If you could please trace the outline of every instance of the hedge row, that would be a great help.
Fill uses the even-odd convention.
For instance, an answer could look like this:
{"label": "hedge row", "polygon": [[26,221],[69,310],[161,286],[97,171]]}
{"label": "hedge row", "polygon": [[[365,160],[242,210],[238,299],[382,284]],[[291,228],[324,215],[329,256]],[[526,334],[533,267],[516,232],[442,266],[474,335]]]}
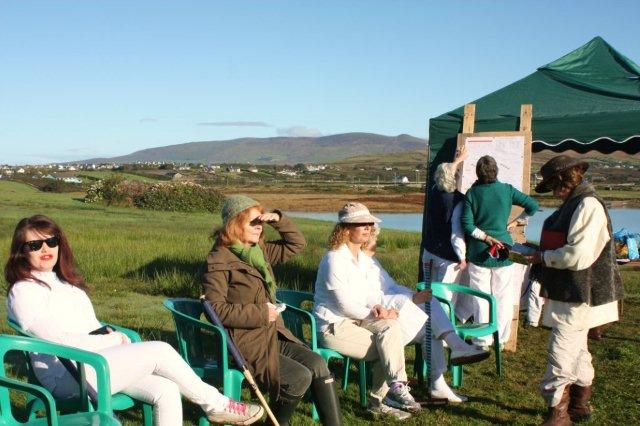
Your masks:
{"label": "hedge row", "polygon": [[219,210],[224,200],[224,195],[212,188],[190,182],[167,182],[151,183],[127,180],[121,176],[115,175],[92,185],[88,190],[85,197],[85,202],[92,203],[103,203],[108,205],[127,206],[153,210],[190,212],[201,211],[215,212]]}

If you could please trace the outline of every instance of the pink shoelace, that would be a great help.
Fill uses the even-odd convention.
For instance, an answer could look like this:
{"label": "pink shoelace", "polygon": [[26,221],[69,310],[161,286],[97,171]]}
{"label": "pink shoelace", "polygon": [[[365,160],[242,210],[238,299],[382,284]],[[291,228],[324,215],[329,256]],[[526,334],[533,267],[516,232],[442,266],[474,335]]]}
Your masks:
{"label": "pink shoelace", "polygon": [[235,401],[230,399],[227,407],[227,411],[234,413],[242,414],[246,414],[247,406],[246,404]]}

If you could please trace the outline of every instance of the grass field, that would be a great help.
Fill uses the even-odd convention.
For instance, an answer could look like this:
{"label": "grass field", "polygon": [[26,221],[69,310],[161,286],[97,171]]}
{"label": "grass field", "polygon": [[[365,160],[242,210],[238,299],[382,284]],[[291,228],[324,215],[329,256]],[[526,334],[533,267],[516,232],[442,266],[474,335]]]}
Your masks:
{"label": "grass field", "polygon": [[[197,273],[212,243],[209,236],[219,219],[216,215],[155,212],[97,206],[81,202],[82,194],[59,194],[43,193],[21,184],[0,181],[0,257],[5,260],[13,228],[20,218],[37,213],[47,214],[61,224],[68,234],[80,268],[91,287],[91,297],[100,319],[135,329],[146,339],[163,339],[175,344],[171,317],[160,303],[167,296],[196,296],[199,292]],[[492,359],[465,368],[465,380],[461,392],[471,397],[468,403],[429,409],[403,423],[411,425],[436,424],[536,424],[541,422],[545,407],[537,392],[537,383],[544,371],[548,331],[540,328],[520,328],[518,352],[504,354],[504,378],[496,378]],[[608,336],[604,341],[590,343],[596,370],[593,401],[597,411],[592,424],[640,424],[640,339],[637,334],[640,324],[640,268],[624,267],[622,273],[627,293],[622,320],[608,329]],[[332,226],[318,221],[296,219],[309,242],[305,251],[291,262],[275,269],[279,286],[309,290],[314,279],[318,262],[325,251],[325,241]],[[379,255],[382,263],[397,280],[412,287],[417,277],[418,233],[385,231],[381,235]],[[355,371],[346,392],[339,392],[346,425],[364,425],[372,421],[358,405]],[[310,425],[309,404],[303,404],[294,417],[292,424]],[[197,410],[193,405],[184,402],[186,424],[195,424]],[[134,411],[120,417],[127,424],[140,424],[140,414]],[[407,347],[407,364],[412,375],[413,350]],[[5,321],[0,321],[0,331],[10,333]],[[6,317],[5,303],[1,303],[0,316]]]}

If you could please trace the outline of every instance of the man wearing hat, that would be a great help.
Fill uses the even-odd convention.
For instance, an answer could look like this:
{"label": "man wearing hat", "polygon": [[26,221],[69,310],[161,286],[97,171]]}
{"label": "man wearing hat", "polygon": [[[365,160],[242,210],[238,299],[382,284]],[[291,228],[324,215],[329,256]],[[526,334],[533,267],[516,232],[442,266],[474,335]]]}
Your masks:
{"label": "man wearing hat", "polygon": [[590,328],[618,320],[617,301],[623,297],[622,283],[616,263],[610,218],[603,200],[596,194],[594,188],[584,180],[584,174],[588,168],[588,163],[560,154],[545,163],[540,170],[543,179],[534,189],[539,193],[551,192],[563,202],[558,209],[545,220],[540,240],[540,251],[528,257],[529,261],[539,266],[543,297],[547,298],[542,321],[544,325],[552,328],[549,343],[547,369],[540,386],[540,390],[549,408],[544,425],[567,425],[590,417],[592,413],[590,402],[591,388],[594,372],[587,344],[587,334]]}

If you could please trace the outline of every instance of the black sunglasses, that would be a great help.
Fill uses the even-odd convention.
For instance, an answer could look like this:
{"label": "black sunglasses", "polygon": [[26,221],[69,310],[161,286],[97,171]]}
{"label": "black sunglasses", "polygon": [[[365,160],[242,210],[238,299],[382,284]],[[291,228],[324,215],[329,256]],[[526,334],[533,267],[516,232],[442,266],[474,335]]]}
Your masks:
{"label": "black sunglasses", "polygon": [[54,236],[46,239],[28,241],[23,244],[23,248],[25,252],[37,251],[41,249],[44,242],[50,248],[58,247],[59,241],[59,236]]}
{"label": "black sunglasses", "polygon": [[248,223],[250,224],[248,225],[253,226],[261,225],[265,222],[257,217]]}

